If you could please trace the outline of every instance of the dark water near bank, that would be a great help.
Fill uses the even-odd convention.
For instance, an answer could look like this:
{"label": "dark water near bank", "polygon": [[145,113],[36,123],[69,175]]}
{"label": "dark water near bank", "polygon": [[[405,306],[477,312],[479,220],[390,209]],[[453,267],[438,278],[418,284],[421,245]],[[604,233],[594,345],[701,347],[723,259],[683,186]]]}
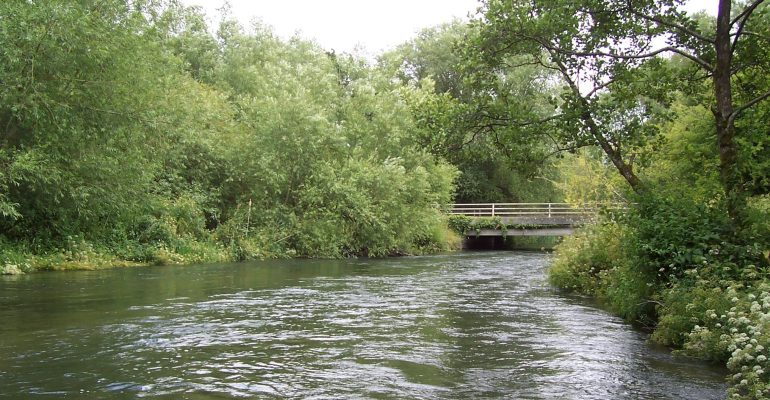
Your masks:
{"label": "dark water near bank", "polygon": [[543,282],[547,256],[539,253],[495,252],[382,260],[332,261],[287,261],[245,264],[121,269],[95,272],[48,273],[17,277],[0,277],[0,398],[46,398],[123,399],[140,397],[178,399],[269,398],[378,398],[464,399],[471,398],[544,399],[715,399],[724,398],[723,371],[676,358],[645,343],[646,336],[583,300],[557,294]]}

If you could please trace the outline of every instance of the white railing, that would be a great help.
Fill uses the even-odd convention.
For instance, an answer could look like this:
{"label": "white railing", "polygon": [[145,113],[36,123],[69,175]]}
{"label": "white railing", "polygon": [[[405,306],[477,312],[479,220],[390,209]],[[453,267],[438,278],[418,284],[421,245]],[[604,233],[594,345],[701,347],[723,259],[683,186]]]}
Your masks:
{"label": "white railing", "polygon": [[474,217],[546,217],[550,218],[555,217],[578,217],[595,215],[600,209],[617,209],[623,207],[617,204],[602,204],[575,206],[566,203],[469,203],[465,204],[453,204],[449,209],[450,214],[464,215]]}

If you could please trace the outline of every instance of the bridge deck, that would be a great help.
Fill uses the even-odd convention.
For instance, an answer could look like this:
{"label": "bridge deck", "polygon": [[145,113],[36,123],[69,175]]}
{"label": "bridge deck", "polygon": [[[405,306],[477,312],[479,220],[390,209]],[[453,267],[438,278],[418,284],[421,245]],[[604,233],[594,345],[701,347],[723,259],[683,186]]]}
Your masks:
{"label": "bridge deck", "polygon": [[[599,209],[622,208],[620,204],[611,204],[576,206],[565,203],[468,203],[465,204],[454,204],[449,211],[451,215],[462,215],[474,218],[485,218],[494,217],[499,218],[501,223],[508,227],[505,231],[506,236],[562,236],[572,234],[574,227],[582,225],[596,216]],[[503,231],[494,229],[481,229],[465,232],[465,236],[503,236]]]}

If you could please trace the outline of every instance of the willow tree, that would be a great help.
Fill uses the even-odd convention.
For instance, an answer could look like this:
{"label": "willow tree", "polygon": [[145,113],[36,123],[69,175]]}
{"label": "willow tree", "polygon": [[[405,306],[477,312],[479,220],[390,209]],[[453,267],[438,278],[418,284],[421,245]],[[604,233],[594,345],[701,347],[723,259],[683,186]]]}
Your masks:
{"label": "willow tree", "polygon": [[[770,83],[767,79],[770,59],[766,56],[770,41],[769,7],[761,0],[735,6],[731,0],[720,0],[716,21],[705,21],[682,12],[682,0],[556,0],[547,2],[519,0],[486,0],[482,10],[483,16],[477,23],[482,31],[477,46],[483,62],[495,67],[513,55],[529,55],[529,61],[557,72],[565,87],[553,117],[531,123],[547,122],[563,142],[575,145],[590,144],[599,146],[626,181],[637,192],[644,191],[644,185],[634,170],[635,149],[657,135],[653,120],[664,115],[658,112],[667,105],[672,93],[679,89],[707,84],[712,90],[706,101],[712,110],[720,161],[719,172],[729,214],[736,225],[740,225],[746,201],[745,186],[738,165],[738,144],[743,134],[735,123],[748,110],[770,97]],[[685,66],[674,71],[669,61],[673,58],[686,59]]]}
{"label": "willow tree", "polygon": [[166,91],[172,84],[173,61],[164,55],[152,38],[152,27],[146,18],[152,9],[115,0],[96,2],[12,1],[0,2],[0,149],[0,231],[11,236],[60,236],[91,233],[97,238],[130,222],[146,211],[146,194],[152,186],[163,120],[159,115],[167,103]]}

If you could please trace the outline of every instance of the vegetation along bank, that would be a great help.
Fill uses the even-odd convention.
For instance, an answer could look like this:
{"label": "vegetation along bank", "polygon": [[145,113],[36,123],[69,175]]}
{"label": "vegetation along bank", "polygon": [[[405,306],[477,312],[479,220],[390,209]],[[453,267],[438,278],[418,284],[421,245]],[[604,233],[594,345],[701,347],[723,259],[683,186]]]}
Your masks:
{"label": "vegetation along bank", "polygon": [[425,253],[455,248],[458,240],[441,209],[452,202],[625,202],[624,212],[603,212],[598,222],[559,244],[548,278],[557,287],[598,297],[617,313],[652,330],[652,339],[685,354],[725,364],[729,369],[729,398],[770,399],[770,65],[770,7],[766,1],[720,1],[715,15],[682,13],[677,1],[560,0],[539,2],[485,0],[474,19],[431,28],[371,61],[356,54],[339,54],[297,37],[284,41],[259,23],[243,28],[226,12],[213,27],[199,10],[171,1],[0,2],[0,267],[5,274],[37,270],[242,260],[276,257],[343,257]]}

